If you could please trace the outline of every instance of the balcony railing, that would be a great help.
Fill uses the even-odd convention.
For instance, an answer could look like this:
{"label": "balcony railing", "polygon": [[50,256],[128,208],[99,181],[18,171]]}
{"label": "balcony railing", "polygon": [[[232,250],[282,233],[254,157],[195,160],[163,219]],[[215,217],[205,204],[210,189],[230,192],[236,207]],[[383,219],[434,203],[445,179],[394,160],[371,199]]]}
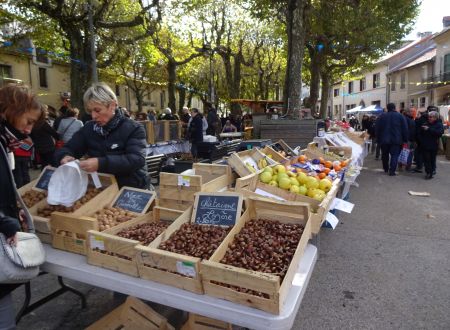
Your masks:
{"label": "balcony railing", "polygon": [[430,89],[443,86],[445,85],[449,85],[450,87],[450,72],[445,72],[438,75],[433,76],[428,78],[425,83],[427,85],[427,89]]}

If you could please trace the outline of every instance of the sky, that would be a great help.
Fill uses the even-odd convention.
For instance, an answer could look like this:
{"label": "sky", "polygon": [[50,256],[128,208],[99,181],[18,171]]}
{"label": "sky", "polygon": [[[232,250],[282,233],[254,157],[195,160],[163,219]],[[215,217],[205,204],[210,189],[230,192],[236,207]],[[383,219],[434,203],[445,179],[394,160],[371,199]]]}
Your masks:
{"label": "sky", "polygon": [[417,38],[417,33],[426,31],[437,32],[441,31],[443,27],[442,22],[442,18],[445,16],[450,16],[450,0],[423,0],[420,8],[420,12],[418,17],[414,26],[414,30],[405,38],[413,40]]}

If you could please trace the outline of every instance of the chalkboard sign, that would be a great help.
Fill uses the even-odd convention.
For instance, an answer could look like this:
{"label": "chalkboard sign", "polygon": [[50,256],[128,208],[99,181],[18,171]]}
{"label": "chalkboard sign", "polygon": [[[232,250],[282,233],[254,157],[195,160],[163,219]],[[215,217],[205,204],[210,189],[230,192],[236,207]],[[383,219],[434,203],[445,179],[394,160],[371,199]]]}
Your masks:
{"label": "chalkboard sign", "polygon": [[139,213],[145,213],[155,198],[155,192],[128,187],[123,187],[120,191],[117,198],[113,202],[112,206],[121,208],[132,212]]}
{"label": "chalkboard sign", "polygon": [[218,225],[225,226],[233,226],[241,215],[242,203],[242,195],[237,193],[197,193],[195,199],[194,207],[191,221],[198,224]]}
{"label": "chalkboard sign", "polygon": [[55,170],[55,168],[48,166],[42,170],[42,171],[39,177],[35,186],[35,188],[42,190],[48,190],[48,187],[51,177],[53,174]]}

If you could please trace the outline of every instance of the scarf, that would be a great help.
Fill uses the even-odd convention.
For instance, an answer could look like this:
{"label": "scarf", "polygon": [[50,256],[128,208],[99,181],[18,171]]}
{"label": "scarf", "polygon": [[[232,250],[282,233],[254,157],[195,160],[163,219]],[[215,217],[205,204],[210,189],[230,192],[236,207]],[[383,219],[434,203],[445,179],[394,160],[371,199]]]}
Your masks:
{"label": "scarf", "polygon": [[6,150],[7,152],[11,152],[18,148],[22,143],[22,139],[23,140],[29,137],[28,136],[20,132],[11,125],[4,120],[0,120],[0,141]]}
{"label": "scarf", "polygon": [[109,133],[119,126],[124,119],[125,119],[121,112],[116,109],[115,111],[115,115],[113,117],[106,125],[102,126],[101,126],[96,123],[94,124],[93,128],[94,132],[95,132],[101,136],[105,137],[109,135]]}

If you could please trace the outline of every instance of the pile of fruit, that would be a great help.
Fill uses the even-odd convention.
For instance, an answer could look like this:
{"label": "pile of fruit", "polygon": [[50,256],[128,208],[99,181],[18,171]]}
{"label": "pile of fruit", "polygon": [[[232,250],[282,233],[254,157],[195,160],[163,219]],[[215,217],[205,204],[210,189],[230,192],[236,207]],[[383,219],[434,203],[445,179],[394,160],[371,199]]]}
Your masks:
{"label": "pile of fruit", "polygon": [[265,157],[260,158],[257,162],[257,168],[254,167],[250,162],[246,161],[244,163],[245,165],[251,173],[255,173],[259,170],[266,168],[269,164],[268,159],[267,161],[266,157],[271,159],[272,157],[272,155],[265,155]]}
{"label": "pile of fruit", "polygon": [[42,192],[37,191],[33,190],[28,190],[30,191],[26,191],[22,196],[22,198],[25,204],[28,208],[31,207],[48,196],[46,191]]}
{"label": "pile of fruit", "polygon": [[333,162],[320,159],[309,160],[306,156],[302,155],[297,158],[297,162],[286,166],[282,165],[277,165],[273,167],[266,167],[259,176],[259,180],[264,183],[301,195],[307,196],[317,200],[322,201],[330,190],[332,186],[332,182],[343,168],[347,166],[347,162],[343,161],[337,161]]}

